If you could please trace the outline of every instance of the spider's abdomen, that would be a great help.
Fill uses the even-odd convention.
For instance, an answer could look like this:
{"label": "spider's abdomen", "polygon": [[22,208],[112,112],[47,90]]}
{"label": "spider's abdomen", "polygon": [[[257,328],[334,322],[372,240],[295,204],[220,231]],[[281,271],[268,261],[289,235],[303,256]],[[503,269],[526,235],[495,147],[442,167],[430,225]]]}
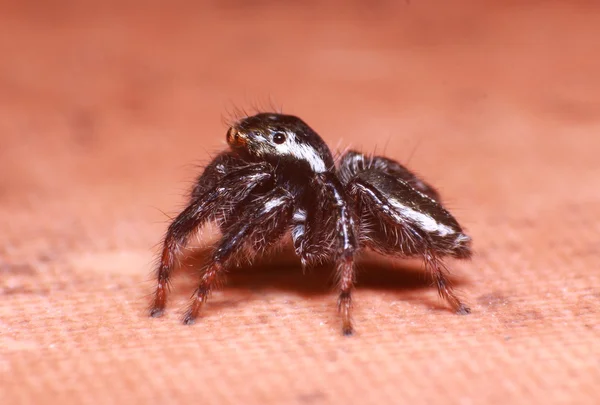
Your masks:
{"label": "spider's abdomen", "polygon": [[471,256],[470,242],[471,238],[465,234],[455,218],[439,203],[427,195],[410,186],[406,181],[376,170],[367,170],[358,174],[351,182],[349,191],[356,201],[363,220],[361,226],[361,239],[363,243],[386,253],[407,256],[417,255],[427,251],[434,251],[441,256],[447,255],[459,258],[467,258]]}

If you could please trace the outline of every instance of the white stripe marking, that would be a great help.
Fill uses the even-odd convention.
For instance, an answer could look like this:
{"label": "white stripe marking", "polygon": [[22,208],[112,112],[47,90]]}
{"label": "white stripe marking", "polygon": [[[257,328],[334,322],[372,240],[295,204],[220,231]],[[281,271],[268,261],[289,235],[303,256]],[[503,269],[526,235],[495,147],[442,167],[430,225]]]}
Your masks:
{"label": "white stripe marking", "polygon": [[439,234],[441,236],[445,236],[456,233],[453,229],[446,225],[439,223],[433,218],[425,214],[408,207],[400,203],[396,200],[390,199],[389,201],[399,212],[402,217],[410,220],[420,225],[425,231]]}
{"label": "white stripe marking", "polygon": [[304,235],[305,229],[304,225],[298,225],[292,228],[292,236],[294,243],[301,237]]}
{"label": "white stripe marking", "polygon": [[306,220],[306,211],[301,209],[297,211],[296,211],[293,216],[293,220],[296,222],[305,222]]}
{"label": "white stripe marking", "polygon": [[283,197],[279,197],[273,199],[266,202],[264,206],[264,212],[270,212],[270,211],[284,203],[285,199]]}
{"label": "white stripe marking", "polygon": [[295,135],[291,132],[285,132],[288,138],[286,142],[280,145],[276,145],[276,148],[279,154],[284,155],[290,155],[301,160],[306,161],[315,172],[320,173],[327,171],[327,168],[323,160],[315,149],[308,145],[296,143]]}

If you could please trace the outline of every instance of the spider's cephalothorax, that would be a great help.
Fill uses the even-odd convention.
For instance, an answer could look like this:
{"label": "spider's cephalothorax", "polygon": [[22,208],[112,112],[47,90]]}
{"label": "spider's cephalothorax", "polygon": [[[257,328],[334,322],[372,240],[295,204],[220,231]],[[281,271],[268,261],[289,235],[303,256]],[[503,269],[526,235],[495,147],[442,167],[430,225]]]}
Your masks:
{"label": "spider's cephalothorax", "polygon": [[190,307],[183,318],[186,324],[193,323],[219,276],[238,255],[262,252],[279,242],[286,233],[291,232],[294,248],[304,267],[331,260],[335,263],[338,277],[339,297],[338,305],[342,316],[342,330],[345,335],[352,334],[351,311],[351,293],[354,282],[354,260],[359,249],[368,248],[384,254],[406,257],[420,256],[433,276],[439,292],[459,314],[471,312],[452,291],[440,259],[445,256],[466,259],[471,257],[470,240],[455,219],[442,205],[438,194],[432,187],[395,161],[380,156],[367,156],[351,150],[342,156],[337,167],[328,147],[315,131],[297,117],[272,113],[261,113],[240,120],[229,129],[226,136],[230,149],[220,154],[206,167],[192,191],[190,203],[172,222],[166,234],[157,274],[158,282],[150,312],[151,316],[159,316],[164,312],[168,282],[179,253],[193,233],[208,220],[216,221],[223,234],[213,252]]}

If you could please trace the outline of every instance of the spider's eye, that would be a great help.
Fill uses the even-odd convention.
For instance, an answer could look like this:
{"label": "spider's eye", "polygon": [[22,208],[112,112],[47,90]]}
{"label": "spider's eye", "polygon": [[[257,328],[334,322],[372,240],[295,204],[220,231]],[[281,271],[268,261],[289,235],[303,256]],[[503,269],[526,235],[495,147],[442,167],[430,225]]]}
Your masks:
{"label": "spider's eye", "polygon": [[277,143],[275,144],[280,144],[284,143],[286,139],[286,135],[284,133],[278,132],[273,135],[273,142]]}

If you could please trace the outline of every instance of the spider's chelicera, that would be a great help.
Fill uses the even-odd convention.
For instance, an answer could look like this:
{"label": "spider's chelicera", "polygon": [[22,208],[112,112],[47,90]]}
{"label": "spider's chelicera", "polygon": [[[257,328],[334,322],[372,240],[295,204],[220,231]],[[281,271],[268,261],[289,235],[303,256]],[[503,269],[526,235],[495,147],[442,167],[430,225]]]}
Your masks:
{"label": "spider's chelicera", "polygon": [[304,267],[328,261],[335,262],[339,293],[338,305],[342,320],[342,330],[345,335],[353,334],[351,317],[352,291],[355,278],[355,259],[360,249],[371,249],[382,254],[403,257],[421,257],[436,283],[439,292],[457,313],[464,314],[471,312],[452,291],[441,258],[448,256],[464,260],[471,257],[470,239],[456,220],[443,206],[436,190],[402,165],[388,158],[349,151],[342,156],[337,165],[328,147],[316,132],[300,119],[294,116],[271,113],[261,113],[238,120],[227,132],[226,136],[230,149],[221,153],[206,167],[193,188],[189,204],[171,223],[166,234],[157,272],[158,282],[150,312],[155,318],[164,312],[171,273],[181,251],[195,231],[208,221],[215,221],[223,233],[203,273],[191,304],[184,317],[184,323],[192,324],[214,286],[216,279],[233,261],[237,255],[264,252],[281,240],[290,231],[294,249]]}

